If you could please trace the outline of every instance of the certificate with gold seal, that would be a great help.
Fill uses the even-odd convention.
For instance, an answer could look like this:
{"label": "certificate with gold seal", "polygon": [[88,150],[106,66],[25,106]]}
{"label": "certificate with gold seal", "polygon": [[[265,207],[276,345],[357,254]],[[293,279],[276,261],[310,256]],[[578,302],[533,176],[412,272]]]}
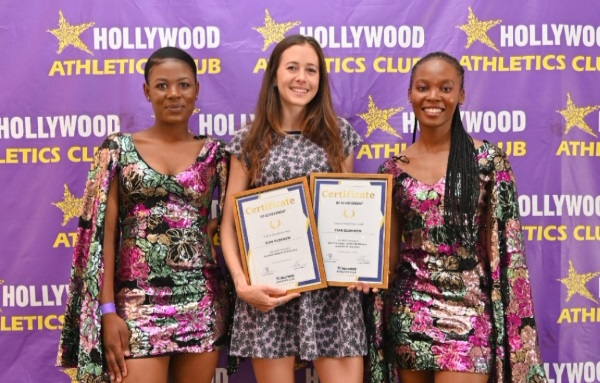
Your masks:
{"label": "certificate with gold seal", "polygon": [[327,283],[336,286],[346,286],[359,281],[367,283],[372,287],[387,288],[388,281],[391,208],[391,194],[392,176],[383,174],[323,173],[313,173],[310,177],[311,190],[315,217],[317,224]]}
{"label": "certificate with gold seal", "polygon": [[250,284],[263,284],[276,286],[291,292],[301,292],[327,287],[319,242],[306,176],[279,183],[244,191],[233,195],[235,221],[244,272]]}

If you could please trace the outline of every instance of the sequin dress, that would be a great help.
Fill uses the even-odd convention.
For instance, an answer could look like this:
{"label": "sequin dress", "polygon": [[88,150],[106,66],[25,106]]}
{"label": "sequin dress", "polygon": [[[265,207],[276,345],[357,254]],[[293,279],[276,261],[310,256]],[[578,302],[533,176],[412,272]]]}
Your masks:
{"label": "sequin dress", "polygon": [[233,306],[232,293],[216,260],[212,258],[207,228],[214,190],[219,189],[219,202],[223,204],[228,170],[228,157],[222,142],[207,138],[195,162],[176,175],[164,175],[151,168],[136,151],[131,134],[116,134],[108,138],[101,146],[89,174],[84,197],[84,210],[80,221],[78,242],[75,251],[71,288],[59,354],[59,364],[71,367],[77,363],[82,381],[93,381],[102,378],[102,352],[98,303],[102,280],[102,235],[108,187],[113,177],[117,177],[119,185],[119,213],[120,245],[116,256],[115,279],[115,300],[118,315],[124,319],[131,333],[130,342],[131,356],[135,358],[180,353],[196,353],[213,351],[221,346],[227,333]]}
{"label": "sequin dress", "polygon": [[[340,357],[357,356],[366,354],[366,345],[365,330],[359,294],[339,287],[329,288],[301,293],[301,297],[265,313],[238,299],[236,303],[231,343],[231,353],[235,356],[261,358],[278,358],[290,356],[296,356],[304,360],[313,360],[319,357]],[[294,178],[308,175],[313,172],[330,172],[325,150],[298,133],[284,136],[280,142],[271,148],[268,161],[264,166],[261,178],[256,186],[268,185]],[[339,118],[339,124],[344,145],[345,155],[350,155],[352,151],[362,140],[347,121]],[[226,147],[228,151],[241,160],[241,145],[248,133],[248,128],[242,128]]]}
{"label": "sequin dress", "polygon": [[[403,238],[399,252],[395,278],[385,298],[375,297],[374,309],[368,319],[370,330],[379,326],[381,333],[376,337],[371,331],[370,382],[395,382],[398,378],[395,370],[419,370],[469,372],[488,374],[491,382],[545,382],[540,356],[534,317],[529,277],[526,264],[513,174],[505,154],[493,145],[486,142],[477,149],[480,185],[480,197],[474,221],[476,243],[473,251],[444,225],[443,208],[445,177],[432,184],[423,183],[402,170],[395,158],[386,161],[378,171],[393,174],[393,199],[400,218]],[[378,369],[377,358],[383,359],[384,370]],[[385,357],[375,351],[378,345]]]}

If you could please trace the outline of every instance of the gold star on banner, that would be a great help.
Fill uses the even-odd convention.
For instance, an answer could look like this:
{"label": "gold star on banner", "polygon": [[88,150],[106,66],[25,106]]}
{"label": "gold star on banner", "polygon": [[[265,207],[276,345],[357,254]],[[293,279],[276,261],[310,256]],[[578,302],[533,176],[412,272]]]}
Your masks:
{"label": "gold star on banner", "polygon": [[561,279],[557,279],[561,282],[567,287],[568,291],[568,295],[565,302],[568,302],[574,294],[579,294],[586,298],[591,300],[596,303],[598,303],[596,300],[585,286],[586,283],[596,276],[600,275],[600,272],[589,273],[585,274],[578,274],[575,270],[573,266],[571,259],[569,265],[568,277]]}
{"label": "gold star on banner", "polygon": [[263,27],[251,28],[257,31],[263,36],[264,40],[264,45],[261,51],[265,51],[272,43],[277,43],[285,38],[284,34],[291,29],[301,23],[299,21],[283,23],[276,23],[271,17],[269,13],[268,9],[265,9],[265,16],[264,23],[265,23]]}
{"label": "gold star on banner", "polygon": [[584,117],[594,111],[600,108],[600,105],[583,107],[576,107],[572,101],[570,93],[566,93],[568,98],[566,108],[562,110],[556,111],[564,117],[566,121],[566,125],[565,134],[567,134],[573,127],[577,127],[589,134],[595,137],[598,137],[587,124],[584,120]]}
{"label": "gold star on banner", "polygon": [[377,129],[379,129],[394,136],[401,138],[401,137],[391,125],[386,121],[393,115],[403,110],[403,107],[385,109],[383,110],[379,109],[374,103],[371,95],[369,95],[369,99],[368,112],[357,115],[367,123],[367,132],[365,137],[369,137],[371,133]]}
{"label": "gold star on banner", "polygon": [[64,17],[62,11],[59,11],[59,28],[46,31],[56,36],[59,41],[59,48],[57,52],[59,55],[67,46],[71,45],[77,48],[93,55],[93,54],[87,47],[79,37],[80,34],[95,24],[94,22],[87,23],[76,25],[71,25]]}
{"label": "gold star on banner", "polygon": [[58,207],[63,213],[63,219],[62,226],[65,226],[66,224],[71,218],[78,217],[81,211],[82,206],[83,202],[83,198],[76,198],[69,190],[66,184],[64,184],[64,200],[60,202],[55,203],[51,203]]}
{"label": "gold star on banner", "polygon": [[71,380],[71,383],[77,383],[77,368],[69,368],[67,369],[62,369],[61,371],[67,375],[68,375]]}
{"label": "gold star on banner", "polygon": [[472,10],[470,6],[469,9],[468,23],[456,27],[462,30],[467,34],[468,41],[467,42],[466,48],[469,48],[473,42],[478,41],[499,52],[492,40],[487,36],[487,31],[503,21],[499,19],[495,20],[481,21],[477,19]]}

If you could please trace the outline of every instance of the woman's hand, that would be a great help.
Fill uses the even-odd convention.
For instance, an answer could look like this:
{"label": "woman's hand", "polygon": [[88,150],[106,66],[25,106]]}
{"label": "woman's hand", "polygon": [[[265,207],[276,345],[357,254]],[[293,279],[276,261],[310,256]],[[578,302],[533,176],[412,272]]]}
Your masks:
{"label": "woman's hand", "polygon": [[238,297],[262,312],[266,312],[271,310],[278,306],[285,304],[291,300],[299,297],[300,293],[291,293],[286,295],[286,290],[268,285],[250,285],[244,284],[237,287],[236,290]]}
{"label": "woman's hand", "polygon": [[347,287],[348,292],[349,291],[355,291],[353,290],[361,291],[366,294],[370,293],[371,292],[376,293],[380,290],[377,288],[371,288],[368,283],[362,282],[359,281]]}
{"label": "woman's hand", "polygon": [[102,314],[102,337],[105,356],[111,379],[117,382],[121,382],[123,378],[127,376],[127,369],[125,361],[125,356],[130,356],[129,341],[130,333],[124,320],[115,313]]}

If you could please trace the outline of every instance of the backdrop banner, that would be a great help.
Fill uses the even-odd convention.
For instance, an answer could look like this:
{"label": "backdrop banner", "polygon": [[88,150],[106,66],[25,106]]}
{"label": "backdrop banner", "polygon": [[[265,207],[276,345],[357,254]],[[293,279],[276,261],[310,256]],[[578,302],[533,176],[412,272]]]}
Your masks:
{"label": "backdrop banner", "polygon": [[[355,151],[355,172],[373,173],[387,157],[396,155],[411,142],[414,116],[406,95],[412,65],[429,52],[443,50],[459,58],[465,69],[466,101],[461,112],[464,125],[474,137],[499,144],[508,154],[518,180],[519,200],[543,358],[550,382],[600,382],[600,185],[598,169],[600,164],[600,6],[597,0],[546,1],[336,0],[329,1],[115,0],[62,1],[2,0],[0,10],[0,69],[0,184],[3,190],[0,205],[0,342],[0,382],[71,383],[74,372],[54,366],[66,298],[77,220],[87,172],[97,147],[112,132],[136,132],[153,124],[153,110],[142,93],[144,59],[163,45],[184,48],[197,60],[201,93],[189,127],[192,132],[229,141],[236,130],[252,121],[259,87],[271,50],[285,36],[298,33],[315,37],[325,49],[336,111],[353,125],[365,142]],[[238,374],[227,376],[222,359],[214,383],[254,383],[250,362],[244,362]],[[311,363],[297,363],[298,383],[319,382]]]}

